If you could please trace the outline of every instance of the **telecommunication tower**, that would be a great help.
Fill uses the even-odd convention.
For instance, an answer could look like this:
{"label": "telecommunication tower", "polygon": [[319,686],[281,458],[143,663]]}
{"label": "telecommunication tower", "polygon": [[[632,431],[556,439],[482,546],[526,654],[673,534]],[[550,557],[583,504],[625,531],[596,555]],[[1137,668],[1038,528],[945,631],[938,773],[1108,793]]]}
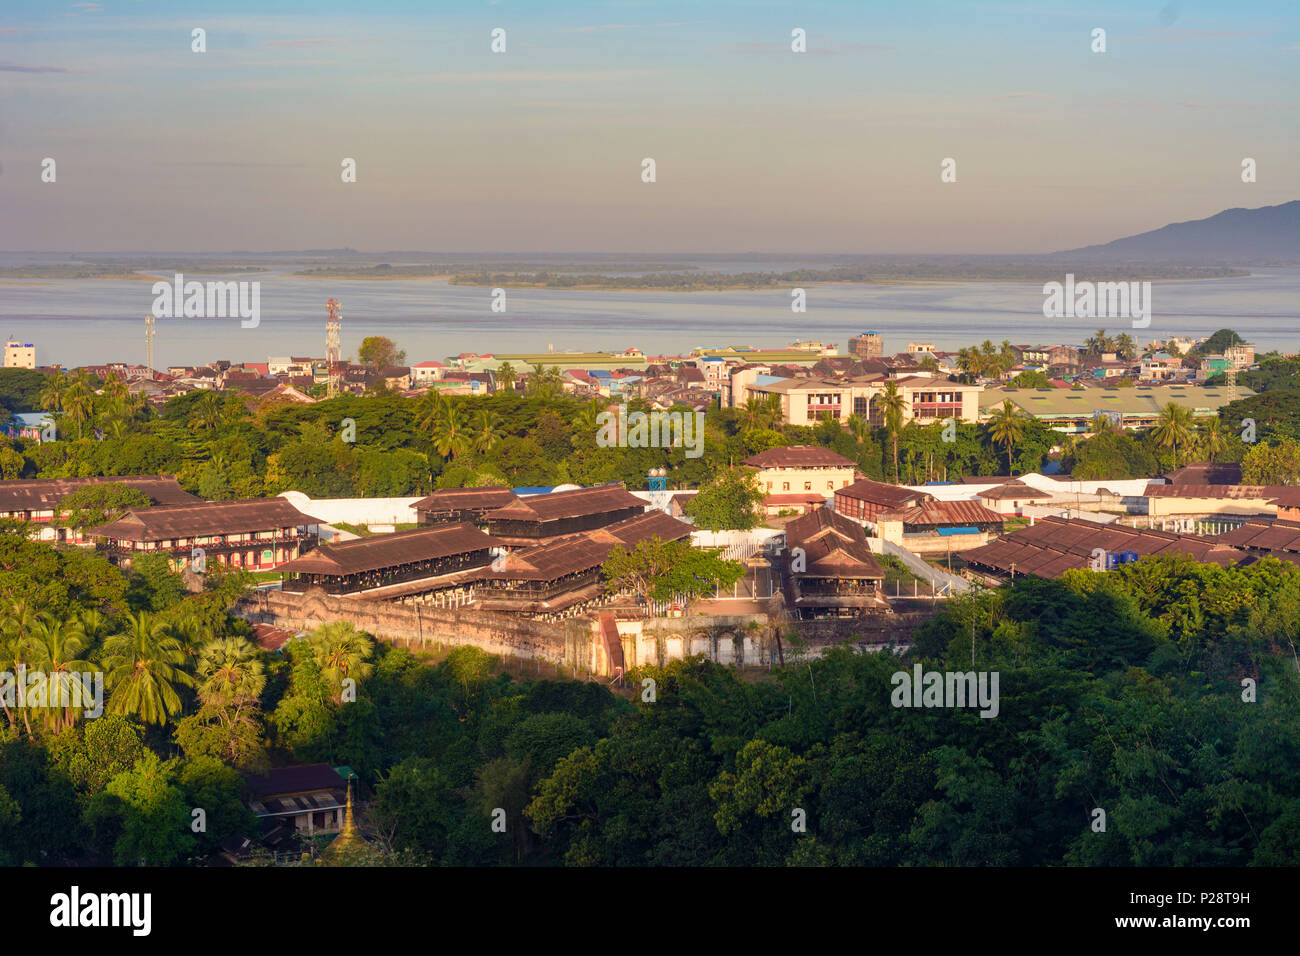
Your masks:
{"label": "telecommunication tower", "polygon": [[651,508],[662,511],[667,512],[671,498],[671,494],[667,489],[667,470],[660,467],[651,469],[648,474],[649,495]]}
{"label": "telecommunication tower", "polygon": [[154,343],[155,337],[155,317],[151,314],[147,314],[145,320],[146,360],[145,364],[151,372],[155,370],[154,360],[155,361]]}
{"label": "telecommunication tower", "polygon": [[342,306],[338,300],[331,298],[326,303],[327,311],[326,361],[328,378],[328,391],[330,396],[337,395],[341,381],[341,324]]}

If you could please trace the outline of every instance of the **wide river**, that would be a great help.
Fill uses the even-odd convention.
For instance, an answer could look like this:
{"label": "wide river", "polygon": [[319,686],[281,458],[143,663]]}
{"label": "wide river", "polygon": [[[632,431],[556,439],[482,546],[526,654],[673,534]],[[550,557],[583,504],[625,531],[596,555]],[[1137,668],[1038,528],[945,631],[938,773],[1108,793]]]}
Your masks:
{"label": "wide river", "polygon": [[[260,281],[260,325],[244,330],[237,319],[160,318],[157,322],[156,363],[160,367],[217,360],[264,361],[271,356],[323,356],[325,348],[325,300],[333,296],[343,303],[343,353],[352,357],[364,335],[387,335],[406,351],[409,363],[440,359],[463,352],[618,351],[635,345],[649,354],[678,354],[697,347],[737,344],[778,347],[802,338],[834,343],[844,350],[849,336],[871,329],[883,334],[886,352],[904,351],[909,341],[930,341],[943,350],[988,340],[1021,344],[1079,343],[1101,326],[1113,334],[1126,330],[1139,344],[1170,335],[1207,335],[1225,326],[1236,330],[1260,350],[1300,351],[1300,269],[1261,269],[1247,278],[1153,282],[1151,323],[1148,328],[1132,329],[1130,319],[1044,319],[1041,283],[963,282],[921,285],[809,285],[806,314],[792,314],[789,290],[718,292],[508,290],[505,313],[491,312],[491,289],[451,285],[443,280],[347,280],[295,277],[278,271],[227,277]],[[144,362],[144,317],[154,303],[149,280],[0,280],[0,333],[37,345],[37,362],[70,366],[117,361]]]}

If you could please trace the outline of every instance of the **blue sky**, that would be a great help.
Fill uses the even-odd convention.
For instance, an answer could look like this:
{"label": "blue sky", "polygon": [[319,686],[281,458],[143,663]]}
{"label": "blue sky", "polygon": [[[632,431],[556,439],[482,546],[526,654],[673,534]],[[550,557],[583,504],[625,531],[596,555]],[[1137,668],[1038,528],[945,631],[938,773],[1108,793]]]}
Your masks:
{"label": "blue sky", "polygon": [[[1300,15],[1295,3],[741,3],[737,2],[261,3],[59,2],[0,6],[0,247],[9,249],[152,250],[273,249],[348,246],[365,249],[890,252],[1028,252],[1084,245],[1237,206],[1272,205],[1299,196]],[[939,182],[944,157],[957,159],[957,183]],[[357,159],[357,183],[340,182],[340,161]],[[1240,182],[1243,157],[1258,161],[1258,182]],[[794,27],[807,30],[807,54],[789,51]],[[39,181],[44,157],[57,160],[57,183]],[[506,29],[506,53],[490,52],[490,30]],[[643,157],[656,159],[657,183],[639,179]],[[207,53],[190,52],[194,27],[206,29]],[[1090,52],[1095,27],[1107,30],[1107,53]]]}

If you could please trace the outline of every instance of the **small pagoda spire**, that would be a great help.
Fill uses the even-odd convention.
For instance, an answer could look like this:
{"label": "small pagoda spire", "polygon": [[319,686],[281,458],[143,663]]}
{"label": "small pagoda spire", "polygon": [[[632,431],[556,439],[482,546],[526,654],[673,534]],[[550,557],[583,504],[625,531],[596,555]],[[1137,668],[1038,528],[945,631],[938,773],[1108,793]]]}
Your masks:
{"label": "small pagoda spire", "polygon": [[326,851],[326,856],[332,858],[341,851],[346,851],[362,845],[364,841],[360,836],[355,823],[353,809],[351,780],[349,779],[347,786],[347,791],[344,820],[339,834],[330,844]]}

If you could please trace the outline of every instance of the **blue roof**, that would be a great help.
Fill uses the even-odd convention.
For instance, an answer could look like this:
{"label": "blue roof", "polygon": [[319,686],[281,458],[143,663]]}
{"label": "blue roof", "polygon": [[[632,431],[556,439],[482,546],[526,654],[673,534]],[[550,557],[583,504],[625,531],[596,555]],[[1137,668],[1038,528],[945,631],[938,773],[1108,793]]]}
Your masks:
{"label": "blue roof", "polygon": [[979,528],[972,526],[967,527],[941,527],[937,529],[940,536],[948,536],[979,533]]}
{"label": "blue roof", "polygon": [[755,385],[767,385],[787,380],[784,377],[761,374],[755,376]]}
{"label": "blue roof", "polygon": [[511,489],[514,494],[519,495],[528,495],[545,494],[549,493],[553,490],[553,486],[526,486]]}

